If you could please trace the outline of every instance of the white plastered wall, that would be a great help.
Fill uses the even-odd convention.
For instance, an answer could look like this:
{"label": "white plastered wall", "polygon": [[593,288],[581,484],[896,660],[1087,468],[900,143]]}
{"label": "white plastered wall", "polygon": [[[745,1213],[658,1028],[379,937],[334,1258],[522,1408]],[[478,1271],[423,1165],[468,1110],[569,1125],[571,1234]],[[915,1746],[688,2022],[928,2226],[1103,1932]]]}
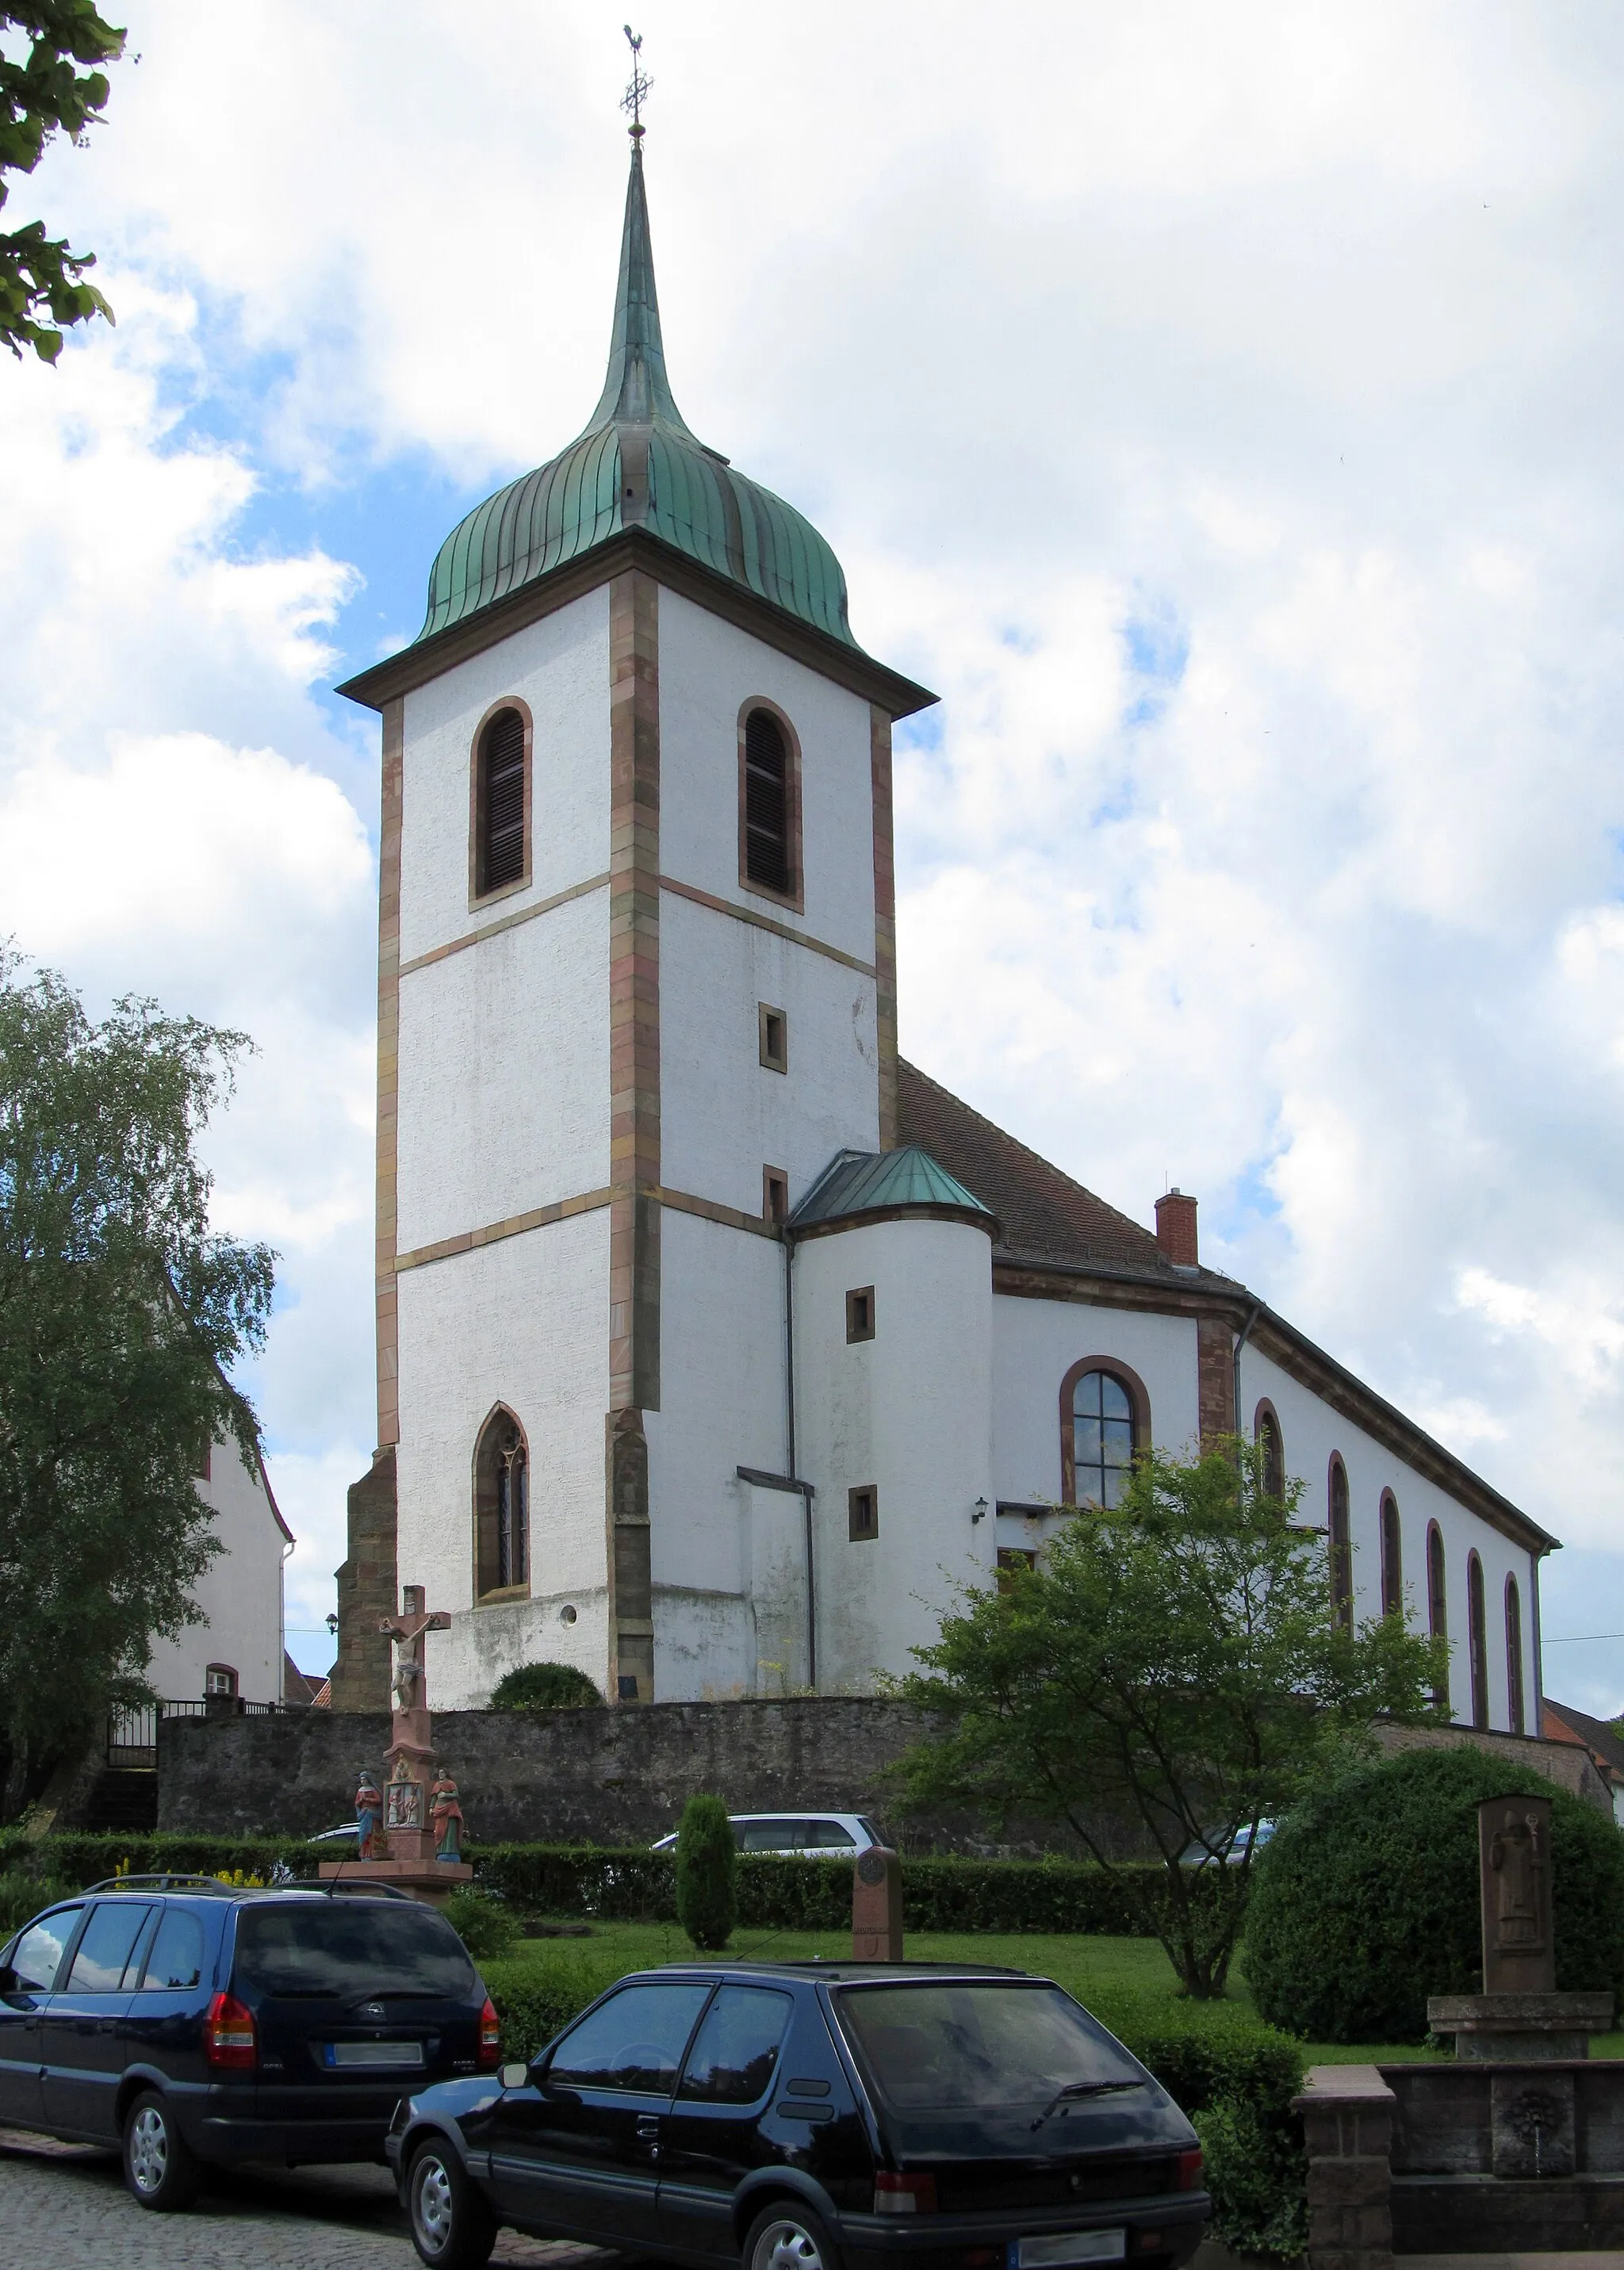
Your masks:
{"label": "white plastered wall", "polygon": [[[909,1650],[933,1639],[959,1582],[987,1582],[994,1567],[993,1523],[971,1519],[977,1499],[991,1497],[991,1246],[984,1231],[963,1223],[908,1216],[807,1239],[796,1249],[797,1435],[802,1477],[813,1484],[819,1691],[866,1692],[877,1670],[901,1673],[916,1667]],[[849,1538],[849,1490],[868,1484],[879,1488],[879,1537],[866,1542]],[[846,1292],[874,1286],[874,1339],[847,1343]]]}
{"label": "white plastered wall", "polygon": [[192,1591],[204,1621],[187,1627],[177,1638],[156,1640],[146,1675],[154,1691],[165,1700],[197,1700],[204,1695],[206,1667],[214,1663],[237,1671],[239,1695],[250,1702],[276,1702],[283,1697],[283,1563],[287,1543],[257,1467],[246,1463],[235,1441],[211,1444],[209,1478],[195,1484],[199,1495],[214,1513],[213,1534],[223,1549],[207,1566]]}
{"label": "white plastered wall", "polygon": [[[501,1673],[522,1661],[547,1659],[575,1664],[603,1688],[609,1655],[604,1499],[609,1215],[605,1206],[404,1272],[399,1277],[402,1435],[397,1454],[399,1582],[425,1584],[430,1608],[453,1612],[453,1628],[429,1639],[430,1696],[434,1708],[481,1705]],[[479,1430],[497,1401],[508,1406],[523,1428],[530,1456],[530,1601],[475,1608],[472,1465]]]}
{"label": "white plastered wall", "polygon": [[[1023,1505],[1057,1503],[1063,1494],[1060,1385],[1074,1364],[1095,1356],[1124,1363],[1142,1382],[1149,1400],[1152,1438],[1156,1448],[1176,1454],[1198,1443],[1197,1325],[1189,1318],[1073,1302],[995,1295],[992,1304],[993,1364],[993,1468],[995,1500]],[[1039,1550],[1059,1518],[1007,1513],[997,1517],[997,1544],[1019,1550]]]}
{"label": "white plastered wall", "polygon": [[[471,657],[404,697],[401,954],[403,962],[608,871],[610,827],[609,596],[606,585],[542,618]],[[531,879],[527,886],[478,909],[470,909],[470,776],[473,738],[480,720],[493,704],[514,695],[527,703],[536,722],[532,760]]]}
{"label": "white plastered wall", "polygon": [[1520,1599],[1525,1731],[1536,1732],[1535,1589],[1530,1554],[1344,1417],[1253,1347],[1242,1357],[1242,1415],[1246,1433],[1253,1433],[1257,1406],[1266,1398],[1279,1416],[1287,1473],[1304,1482],[1298,1517],[1320,1527],[1327,1524],[1330,1460],[1339,1453],[1347,1472],[1355,1621],[1381,1614],[1380,1505],[1383,1491],[1390,1489],[1398,1506],[1405,1614],[1419,1631],[1427,1627],[1427,1537],[1430,1523],[1438,1523],[1445,1550],[1451,1713],[1457,1721],[1471,1723],[1472,1703],[1468,1628],[1468,1555],[1474,1549],[1480,1557],[1484,1576],[1489,1720],[1493,1728],[1507,1730],[1510,1723],[1504,1602],[1507,1576],[1516,1577]]}

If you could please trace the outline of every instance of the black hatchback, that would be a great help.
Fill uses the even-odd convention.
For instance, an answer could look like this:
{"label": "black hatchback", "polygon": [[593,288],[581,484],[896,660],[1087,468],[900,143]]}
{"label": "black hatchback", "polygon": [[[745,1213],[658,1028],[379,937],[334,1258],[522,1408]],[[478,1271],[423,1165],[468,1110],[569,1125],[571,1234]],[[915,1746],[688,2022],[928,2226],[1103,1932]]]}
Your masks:
{"label": "black hatchback", "polygon": [[1187,2118],[1146,2069],[1059,1985],[1018,1971],[968,1967],[808,1962],[673,1966],[621,1980],[527,2066],[419,2091],[401,2103],[387,2144],[419,2257],[434,2270],[478,2270],[500,2227],[739,2270],[1057,2270],[1092,2263],[1179,2266],[1196,2250],[1209,2214],[1198,2140]]}
{"label": "black hatchback", "polygon": [[181,2208],[195,2195],[203,2163],[271,2158],[286,2162],[381,2159],[390,2118],[404,2089],[495,2068],[500,2055],[496,2014],[461,1940],[435,1910],[381,1887],[237,1889],[206,1878],[116,1878],[41,1914],[0,1949],[0,2126],[41,2130],[64,2139],[122,2145],[127,2185],[145,2207]]}

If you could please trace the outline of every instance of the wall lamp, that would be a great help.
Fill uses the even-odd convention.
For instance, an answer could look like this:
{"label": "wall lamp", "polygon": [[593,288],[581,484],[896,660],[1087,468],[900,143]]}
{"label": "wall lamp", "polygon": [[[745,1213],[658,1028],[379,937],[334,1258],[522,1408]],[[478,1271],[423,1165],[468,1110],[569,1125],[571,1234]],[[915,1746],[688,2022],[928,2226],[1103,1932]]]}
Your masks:
{"label": "wall lamp", "polygon": [[983,1495],[975,1501],[971,1517],[973,1526],[984,1519],[989,1510],[989,1502]]}

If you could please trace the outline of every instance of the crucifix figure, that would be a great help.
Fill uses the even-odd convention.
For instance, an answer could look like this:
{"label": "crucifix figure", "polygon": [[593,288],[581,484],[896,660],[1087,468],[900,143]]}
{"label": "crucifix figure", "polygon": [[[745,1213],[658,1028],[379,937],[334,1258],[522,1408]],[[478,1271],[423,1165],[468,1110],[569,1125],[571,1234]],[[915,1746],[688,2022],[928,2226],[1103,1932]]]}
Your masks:
{"label": "crucifix figure", "polygon": [[424,1636],[426,1632],[449,1629],[452,1619],[446,1612],[426,1612],[425,1587],[409,1584],[403,1589],[403,1609],[401,1614],[380,1620],[379,1632],[394,1639],[398,1653],[394,1690],[397,1716],[426,1708],[426,1685]]}

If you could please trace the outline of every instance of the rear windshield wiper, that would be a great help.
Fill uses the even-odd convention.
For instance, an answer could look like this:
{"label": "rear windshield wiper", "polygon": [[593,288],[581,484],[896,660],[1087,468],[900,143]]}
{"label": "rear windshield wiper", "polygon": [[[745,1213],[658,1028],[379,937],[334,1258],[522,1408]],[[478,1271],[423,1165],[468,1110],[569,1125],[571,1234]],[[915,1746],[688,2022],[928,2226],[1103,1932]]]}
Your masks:
{"label": "rear windshield wiper", "polygon": [[1045,2109],[1030,2125],[1034,2131],[1042,2126],[1064,2102],[1103,2094],[1138,2089],[1146,2085],[1140,2079],[1074,2082],[1059,2089]]}

